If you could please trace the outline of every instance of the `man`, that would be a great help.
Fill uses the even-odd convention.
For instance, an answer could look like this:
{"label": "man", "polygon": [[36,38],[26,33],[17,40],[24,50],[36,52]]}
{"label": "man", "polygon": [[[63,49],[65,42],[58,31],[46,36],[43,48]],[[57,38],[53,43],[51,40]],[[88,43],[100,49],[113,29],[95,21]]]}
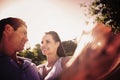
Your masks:
{"label": "man", "polygon": [[40,76],[37,70],[36,65],[32,63],[28,60],[26,58],[18,57],[16,54],[16,52],[18,52],[24,49],[24,46],[27,41],[28,41],[27,34],[27,24],[26,26],[25,22],[18,18],[9,17],[1,20],[0,21],[0,80],[40,80]]}

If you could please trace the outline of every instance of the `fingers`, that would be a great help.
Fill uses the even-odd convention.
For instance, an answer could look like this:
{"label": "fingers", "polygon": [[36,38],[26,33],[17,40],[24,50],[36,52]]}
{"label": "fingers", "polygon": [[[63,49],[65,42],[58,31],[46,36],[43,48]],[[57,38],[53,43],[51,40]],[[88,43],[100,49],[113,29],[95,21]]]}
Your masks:
{"label": "fingers", "polygon": [[[61,80],[68,80],[66,79],[73,80],[96,80],[101,79],[110,73],[117,65],[119,63],[120,57],[119,58],[120,52],[120,34],[113,35],[111,31],[111,29],[110,27],[106,27],[104,24],[100,23],[98,23],[93,29],[91,33],[89,34],[92,38],[92,40],[90,41],[86,41],[86,45],[84,46],[82,47],[84,48],[76,49],[79,51],[75,51],[79,53],[75,59],[72,60],[74,60],[71,64],[71,65],[63,74]],[[80,43],[77,47],[81,46],[81,44]],[[74,53],[73,57],[73,59],[75,54]],[[82,39],[84,38],[80,38]],[[83,40],[79,40],[81,41]],[[85,41],[84,39],[83,41]],[[81,49],[83,50],[80,50]]]}

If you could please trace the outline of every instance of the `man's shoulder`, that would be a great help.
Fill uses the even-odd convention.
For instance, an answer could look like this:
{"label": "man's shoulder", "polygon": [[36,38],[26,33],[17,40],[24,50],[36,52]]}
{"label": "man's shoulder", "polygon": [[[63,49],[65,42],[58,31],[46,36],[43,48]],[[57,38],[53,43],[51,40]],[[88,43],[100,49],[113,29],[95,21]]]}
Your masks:
{"label": "man's shoulder", "polygon": [[24,67],[29,67],[36,66],[35,63],[32,62],[32,59],[24,57],[17,56],[19,57],[17,58],[23,61],[23,67],[26,68]]}
{"label": "man's shoulder", "polygon": [[11,62],[11,58],[4,54],[1,54],[0,52],[0,64],[6,63],[7,62]]}
{"label": "man's shoulder", "polygon": [[18,59],[25,60],[27,60],[31,62],[32,60],[32,59],[24,57],[18,56],[17,55]]}
{"label": "man's shoulder", "polygon": [[45,67],[46,63],[41,63],[43,64],[40,64],[36,67],[40,70],[43,69]]}

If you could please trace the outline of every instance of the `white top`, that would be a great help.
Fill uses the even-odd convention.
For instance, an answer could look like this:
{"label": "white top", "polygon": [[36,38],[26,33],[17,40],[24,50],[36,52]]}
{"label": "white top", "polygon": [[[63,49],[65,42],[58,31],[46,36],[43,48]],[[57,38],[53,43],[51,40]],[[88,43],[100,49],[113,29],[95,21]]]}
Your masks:
{"label": "white top", "polygon": [[[47,75],[44,79],[43,77],[43,80],[53,80],[58,76],[60,75],[63,69],[61,64],[62,62],[62,58],[64,57],[62,57],[58,59],[51,70]],[[43,65],[39,65],[38,68],[41,75],[43,75],[43,71],[46,64],[41,64]]]}

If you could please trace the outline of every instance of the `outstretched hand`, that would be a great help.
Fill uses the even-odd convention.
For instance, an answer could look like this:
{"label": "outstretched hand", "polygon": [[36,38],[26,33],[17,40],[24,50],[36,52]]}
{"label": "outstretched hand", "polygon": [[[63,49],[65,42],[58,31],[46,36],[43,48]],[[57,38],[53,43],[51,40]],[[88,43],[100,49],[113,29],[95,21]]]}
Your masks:
{"label": "outstretched hand", "polygon": [[[116,66],[120,63],[120,34],[113,34],[110,27],[106,27],[104,24],[100,23],[98,23],[93,29],[91,33],[89,33],[89,34],[92,39],[90,39],[86,42],[84,47],[80,51],[77,49],[79,53],[75,53],[71,59],[73,59],[68,62],[70,65],[69,64],[68,69],[64,71],[60,77],[60,80],[103,80],[103,78],[114,70]],[[76,55],[77,54],[77,57],[73,57]],[[78,45],[78,46],[79,47],[81,44]],[[82,41],[82,38],[81,39]]]}

